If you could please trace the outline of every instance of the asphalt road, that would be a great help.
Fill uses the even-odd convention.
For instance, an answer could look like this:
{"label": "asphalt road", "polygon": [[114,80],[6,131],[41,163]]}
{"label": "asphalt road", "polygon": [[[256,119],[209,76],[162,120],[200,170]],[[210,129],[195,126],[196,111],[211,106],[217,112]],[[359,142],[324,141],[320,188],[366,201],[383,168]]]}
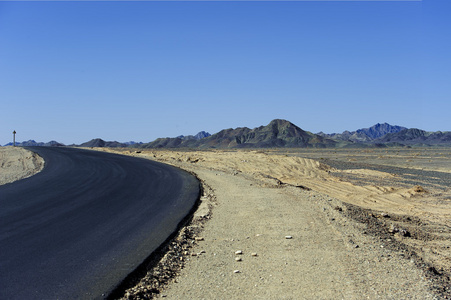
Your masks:
{"label": "asphalt road", "polygon": [[176,229],[178,224],[191,210],[199,195],[199,183],[191,174],[167,165],[143,159],[72,148],[46,147],[26,147],[42,156],[46,162],[43,171],[31,177],[13,183],[0,186],[0,299],[88,299],[101,298],[106,295],[153,252]]}

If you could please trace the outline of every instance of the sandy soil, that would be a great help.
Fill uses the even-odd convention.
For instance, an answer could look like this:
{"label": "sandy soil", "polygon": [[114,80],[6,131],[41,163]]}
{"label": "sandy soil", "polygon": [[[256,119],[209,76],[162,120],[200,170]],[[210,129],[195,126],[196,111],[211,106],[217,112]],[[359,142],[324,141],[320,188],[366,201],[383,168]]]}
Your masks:
{"label": "sandy soil", "polygon": [[[168,299],[435,299],[451,299],[450,277],[451,263],[451,193],[448,186],[440,186],[434,182],[426,187],[412,184],[402,176],[386,169],[350,168],[333,168],[323,162],[323,157],[342,157],[348,162],[349,152],[333,154],[327,150],[312,152],[293,151],[289,152],[263,150],[255,151],[186,151],[110,149],[100,148],[95,150],[113,152],[165,162],[192,172],[202,181],[204,190],[197,209],[192,218],[180,232],[130,276],[110,298],[145,299],[164,297]],[[427,166],[430,170],[450,171],[440,160],[446,161],[449,156],[441,154],[432,158]],[[425,161],[420,165],[410,161],[408,167],[412,169],[425,168]],[[365,154],[368,160],[382,161],[374,155]],[[393,160],[392,165],[404,166],[400,160]],[[401,153],[403,159],[410,153]]]}
{"label": "sandy soil", "polygon": [[0,185],[13,182],[33,175],[42,170],[44,163],[43,159],[34,153],[30,151],[24,149],[20,147],[0,147]]}
{"label": "sandy soil", "polygon": [[[208,186],[197,214],[188,229],[164,250],[166,254],[160,262],[148,266],[149,271],[143,279],[127,290],[124,298],[140,298],[165,297],[171,299],[345,299],[375,298],[420,299],[450,297],[451,241],[451,194],[449,189],[425,189],[420,186],[406,185],[399,176],[386,172],[365,169],[337,170],[315,160],[273,151],[133,151],[116,149],[111,151],[165,162],[193,172]],[[376,183],[389,181],[390,186],[357,184],[334,175],[341,172]],[[242,255],[236,255],[235,251],[243,251]]]}

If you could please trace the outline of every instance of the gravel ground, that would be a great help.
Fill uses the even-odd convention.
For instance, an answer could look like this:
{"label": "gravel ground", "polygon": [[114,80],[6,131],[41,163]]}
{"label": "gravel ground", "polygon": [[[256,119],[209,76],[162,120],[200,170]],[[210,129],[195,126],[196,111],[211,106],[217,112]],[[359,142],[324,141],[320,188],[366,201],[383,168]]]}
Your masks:
{"label": "gravel ground", "polygon": [[[396,184],[405,186],[420,185],[426,188],[433,188],[443,190],[448,190],[451,185],[451,173],[423,170],[411,168],[404,168],[393,166],[371,164],[367,163],[347,162],[330,159],[323,159],[322,162],[336,169],[341,170],[364,169],[374,170],[388,173],[397,176]],[[331,172],[333,176],[341,177],[354,183],[359,185],[374,184],[374,182],[364,182],[361,178],[353,176],[349,174],[338,172]],[[393,184],[393,180],[388,179],[377,183],[376,184],[385,185]]]}
{"label": "gravel ground", "polygon": [[214,199],[212,212],[204,223],[195,221],[183,229],[180,235],[168,244],[168,249],[163,259],[156,267],[148,266],[150,270],[138,284],[124,292],[123,299],[149,299],[162,297],[166,299],[323,299],[439,299],[441,295],[433,290],[432,281],[425,272],[417,267],[415,257],[388,246],[389,241],[382,240],[371,232],[363,233],[364,226],[347,217],[344,212],[349,209],[340,201],[318,193],[288,186],[280,188],[264,187],[254,180],[215,171],[204,171],[197,174],[202,178],[207,178],[215,196],[207,195],[205,199]]}
{"label": "gravel ground", "polygon": [[[131,283],[123,293],[123,299],[149,299],[163,297],[167,299],[329,299],[451,299],[450,280],[446,260],[450,255],[450,228],[442,224],[435,224],[413,216],[381,212],[350,204],[325,194],[284,183],[271,176],[255,176],[261,173],[240,171],[205,162],[201,167],[202,158],[192,159],[193,153],[168,152],[167,154],[151,153],[150,157],[157,158],[161,154],[161,160],[192,171],[208,185],[208,191],[200,204],[213,209],[195,218],[182,230],[180,235],[167,244],[161,255],[163,259],[147,266],[148,271],[144,277]],[[447,173],[431,171],[426,173],[408,168],[371,166],[364,164],[327,161],[336,169],[368,169],[394,174],[393,178],[377,178],[379,184],[401,180],[400,185],[426,184],[431,176],[431,188],[448,180]],[[376,183],[373,177],[367,178],[348,176],[343,178],[356,184]],[[252,162],[252,154],[239,159],[243,164]],[[406,174],[421,174],[421,178],[412,181]],[[435,179],[442,175],[442,181]],[[268,162],[275,158],[270,156]]]}

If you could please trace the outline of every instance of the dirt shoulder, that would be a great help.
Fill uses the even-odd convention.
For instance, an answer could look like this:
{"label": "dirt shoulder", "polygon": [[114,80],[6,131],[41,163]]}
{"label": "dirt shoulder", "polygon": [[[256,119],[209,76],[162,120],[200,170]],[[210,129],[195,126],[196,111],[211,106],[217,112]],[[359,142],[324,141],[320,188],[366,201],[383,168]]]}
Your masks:
{"label": "dirt shoulder", "polygon": [[421,187],[395,183],[399,177],[386,172],[362,169],[341,171],[379,184],[379,179],[389,180],[392,186],[360,185],[333,174],[339,171],[315,160],[266,151],[140,151],[99,149],[165,162],[195,173],[204,183],[205,191],[199,208],[190,224],[161,251],[160,262],[154,261],[148,265],[148,271],[124,292],[124,299],[148,299],[158,297],[173,299],[333,299],[337,298],[356,299],[368,298],[425,299],[446,299],[451,297],[449,273],[451,253],[450,207],[448,190],[426,190]]}
{"label": "dirt shoulder", "polygon": [[29,177],[39,172],[43,169],[44,165],[44,161],[41,157],[34,153],[23,148],[19,147],[9,147],[0,147],[0,185],[9,183],[25,178]]}

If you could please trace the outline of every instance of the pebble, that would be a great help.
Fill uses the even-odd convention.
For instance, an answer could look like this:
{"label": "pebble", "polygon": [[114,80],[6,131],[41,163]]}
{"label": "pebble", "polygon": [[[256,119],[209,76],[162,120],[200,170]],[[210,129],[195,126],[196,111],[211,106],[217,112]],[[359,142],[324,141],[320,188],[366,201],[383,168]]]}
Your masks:
{"label": "pebble", "polygon": [[195,240],[198,241],[202,241],[205,239],[202,237],[195,237]]}
{"label": "pebble", "polygon": [[241,261],[243,260],[239,257],[236,257],[235,260],[237,261]]}
{"label": "pebble", "polygon": [[258,254],[254,252],[255,253],[251,253],[251,256],[258,256]]}
{"label": "pebble", "polygon": [[237,250],[236,252],[235,250],[235,255],[239,255],[243,254],[242,250]]}
{"label": "pebble", "polygon": [[205,250],[201,250],[200,253],[206,253],[206,251]]}
{"label": "pebble", "polygon": [[284,237],[286,238],[284,239],[292,239],[292,236],[288,235]]}
{"label": "pebble", "polygon": [[238,270],[234,270],[234,273],[240,273],[240,271]]}

